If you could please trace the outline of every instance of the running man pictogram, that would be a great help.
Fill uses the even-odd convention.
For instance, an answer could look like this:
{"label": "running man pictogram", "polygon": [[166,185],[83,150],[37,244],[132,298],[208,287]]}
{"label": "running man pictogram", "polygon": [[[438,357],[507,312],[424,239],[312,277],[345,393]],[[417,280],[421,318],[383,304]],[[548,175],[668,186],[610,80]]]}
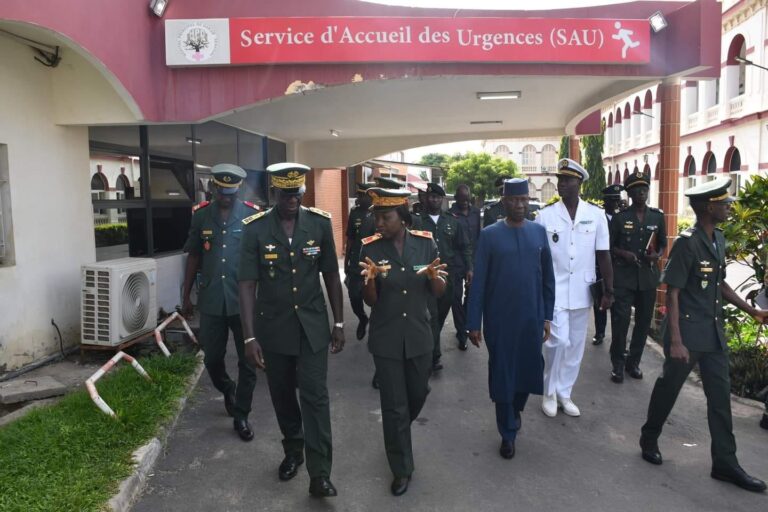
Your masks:
{"label": "running man pictogram", "polygon": [[618,31],[616,34],[612,35],[612,39],[617,40],[621,40],[625,43],[622,49],[622,59],[626,59],[627,49],[639,47],[640,43],[639,41],[633,41],[630,36],[634,33],[632,30],[626,29],[621,29],[621,23],[617,21],[614,26]]}

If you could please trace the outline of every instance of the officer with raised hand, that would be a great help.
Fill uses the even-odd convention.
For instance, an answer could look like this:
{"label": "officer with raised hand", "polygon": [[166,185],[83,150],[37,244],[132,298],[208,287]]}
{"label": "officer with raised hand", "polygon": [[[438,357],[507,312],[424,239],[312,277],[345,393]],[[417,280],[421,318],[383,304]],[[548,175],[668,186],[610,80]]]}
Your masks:
{"label": "officer with raised hand", "polygon": [[[205,356],[204,363],[214,387],[224,395],[224,403],[227,413],[233,417],[234,429],[244,441],[250,441],[254,435],[247,418],[251,408],[252,397],[257,378],[254,366],[249,363],[245,356],[238,295],[238,271],[241,238],[243,229],[241,221],[260,209],[255,205],[236,198],[239,187],[246,174],[242,168],[233,164],[218,164],[213,167],[211,172],[216,191],[215,200],[210,203],[205,201],[195,206],[188,237],[184,249],[188,253],[183,288],[183,313],[188,316],[193,312],[189,294],[199,268],[201,272],[197,306],[200,312],[200,339]],[[238,357],[238,380],[237,385],[228,375],[225,365],[226,345],[231,330]]]}

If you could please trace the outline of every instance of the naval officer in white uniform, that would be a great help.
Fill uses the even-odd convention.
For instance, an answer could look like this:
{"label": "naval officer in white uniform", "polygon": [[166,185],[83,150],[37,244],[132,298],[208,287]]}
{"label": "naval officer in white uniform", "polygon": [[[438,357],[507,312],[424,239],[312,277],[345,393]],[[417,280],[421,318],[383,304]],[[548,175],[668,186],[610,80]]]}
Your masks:
{"label": "naval officer in white uniform", "polygon": [[613,275],[610,257],[609,230],[604,211],[598,207],[579,199],[580,185],[589,178],[588,172],[572,159],[561,159],[556,173],[559,201],[539,211],[535,221],[545,227],[552,255],[556,286],[554,313],[549,340],[542,345],[545,364],[542,410],[549,417],[557,416],[558,404],[568,416],[580,416],[580,411],[571,398],[571,393],[577,378],[584,350],[589,316],[594,301],[589,286],[596,282],[596,258],[602,278],[602,290],[601,309],[608,309],[613,301]]}

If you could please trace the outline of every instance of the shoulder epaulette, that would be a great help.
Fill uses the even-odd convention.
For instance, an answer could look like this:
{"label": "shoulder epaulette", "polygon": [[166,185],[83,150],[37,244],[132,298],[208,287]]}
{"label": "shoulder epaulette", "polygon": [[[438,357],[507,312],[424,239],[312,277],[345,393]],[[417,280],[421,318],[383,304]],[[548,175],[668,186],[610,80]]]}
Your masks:
{"label": "shoulder epaulette", "polygon": [[192,209],[193,213],[200,209],[201,209],[210,205],[211,203],[208,201],[203,201],[193,206]]}
{"label": "shoulder epaulette", "polygon": [[653,211],[658,212],[663,214],[664,213],[662,209],[653,207],[649,207],[650,210]]}
{"label": "shoulder epaulette", "polygon": [[366,245],[370,243],[380,239],[383,237],[380,233],[377,233],[371,236],[367,237],[366,237],[361,240],[362,245]]}
{"label": "shoulder epaulette", "polygon": [[243,201],[243,204],[255,210],[260,211],[261,209],[259,206],[249,201]]}
{"label": "shoulder epaulette", "polygon": [[245,218],[241,222],[246,225],[256,220],[261,218],[266,215],[267,211],[262,211],[260,212]]}
{"label": "shoulder epaulette", "polygon": [[308,210],[313,213],[330,219],[332,214],[328,212],[314,207],[309,207]]}
{"label": "shoulder epaulette", "polygon": [[560,201],[555,201],[557,202],[550,203],[545,205],[541,208],[539,209],[544,209],[553,206],[559,202]]}
{"label": "shoulder epaulette", "polygon": [[425,238],[432,239],[433,237],[432,232],[423,230],[410,230],[410,233],[413,235]]}
{"label": "shoulder epaulette", "polygon": [[687,238],[690,238],[693,234],[695,232],[695,228],[694,227],[690,227],[680,233],[679,236]]}

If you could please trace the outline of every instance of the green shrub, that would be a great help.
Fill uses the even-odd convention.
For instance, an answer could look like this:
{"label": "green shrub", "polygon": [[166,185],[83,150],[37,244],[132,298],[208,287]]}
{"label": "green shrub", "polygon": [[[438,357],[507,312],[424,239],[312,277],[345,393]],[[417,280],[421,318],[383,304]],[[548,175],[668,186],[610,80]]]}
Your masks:
{"label": "green shrub", "polygon": [[678,219],[677,228],[677,233],[679,234],[692,226],[694,221],[692,219],[679,217]]}
{"label": "green shrub", "polygon": [[128,228],[127,223],[115,223],[95,226],[95,239],[96,247],[102,247],[125,244],[128,244]]}

